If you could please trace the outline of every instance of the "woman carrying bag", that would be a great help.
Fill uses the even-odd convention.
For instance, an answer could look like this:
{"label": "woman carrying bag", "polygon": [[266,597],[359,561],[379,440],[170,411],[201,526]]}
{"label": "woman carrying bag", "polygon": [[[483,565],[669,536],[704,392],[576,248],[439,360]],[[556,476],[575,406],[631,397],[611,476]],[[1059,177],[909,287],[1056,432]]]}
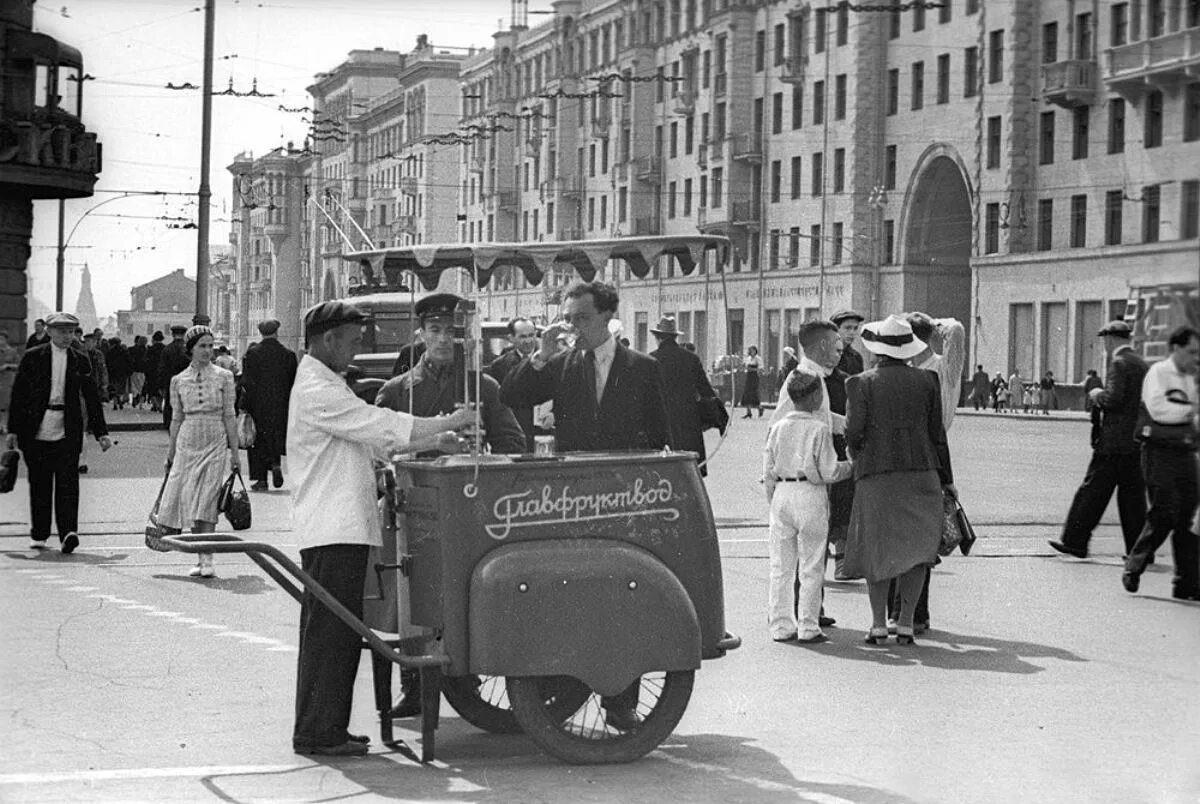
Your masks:
{"label": "woman carrying bag", "polygon": [[[186,524],[193,534],[212,533],[218,520],[218,497],[229,472],[239,472],[238,433],[235,409],[235,386],[233,373],[213,364],[214,338],[212,330],[205,326],[194,326],[185,333],[185,348],[191,359],[189,367],[171,378],[169,392],[173,414],[170,426],[170,442],[166,463],[169,470],[158,513],[157,521],[167,535],[180,533]],[[194,577],[210,578],[215,576],[211,554],[198,554],[198,563],[189,574]]]}

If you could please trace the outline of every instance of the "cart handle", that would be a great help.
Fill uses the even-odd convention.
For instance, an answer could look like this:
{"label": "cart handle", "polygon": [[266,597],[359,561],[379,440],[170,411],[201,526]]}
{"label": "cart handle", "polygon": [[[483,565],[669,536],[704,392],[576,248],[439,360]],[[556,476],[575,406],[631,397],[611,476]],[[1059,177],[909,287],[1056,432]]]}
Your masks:
{"label": "cart handle", "polygon": [[[174,551],[186,553],[245,553],[297,600],[301,600],[301,592],[280,570],[284,570],[299,582],[304,590],[312,594],[348,627],[364,639],[374,652],[404,667],[412,668],[448,666],[451,658],[443,653],[412,655],[402,654],[367,626],[340,602],[275,546],[260,542],[245,541],[231,534],[219,533],[163,536],[162,543]],[[280,567],[270,565],[268,558],[274,560]]]}

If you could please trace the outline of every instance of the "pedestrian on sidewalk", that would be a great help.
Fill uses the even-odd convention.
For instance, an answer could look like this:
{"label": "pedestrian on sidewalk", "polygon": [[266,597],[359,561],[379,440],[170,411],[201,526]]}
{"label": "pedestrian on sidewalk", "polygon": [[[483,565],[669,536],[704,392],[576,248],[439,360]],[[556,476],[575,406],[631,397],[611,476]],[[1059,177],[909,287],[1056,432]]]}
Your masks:
{"label": "pedestrian on sidewalk", "polygon": [[757,347],[752,345],[747,349],[747,356],[743,362],[745,373],[744,385],[739,405],[745,408],[746,412],[742,418],[747,419],[751,418],[752,409],[757,409],[758,415],[761,418],[763,412],[760,394],[760,371],[762,364]]}
{"label": "pedestrian on sidewalk", "polygon": [[[832,430],[819,411],[824,379],[812,374],[793,372],[784,388],[795,409],[771,426],[765,447],[763,480],[770,509],[769,548],[768,628],[773,641],[812,643],[828,641],[819,624],[829,527],[829,498],[828,485],[849,478],[852,469],[849,461],[839,461],[833,445]],[[792,610],[790,596],[797,573],[799,580],[796,616]]]}
{"label": "pedestrian on sidewalk", "polygon": [[20,448],[29,472],[32,549],[44,549],[50,533],[51,513],[55,515],[62,552],[69,555],[78,547],[79,459],[85,432],[84,410],[102,450],[107,451],[111,446],[101,404],[88,357],[73,346],[78,319],[71,313],[55,312],[46,319],[51,341],[26,351],[17,369],[8,416],[8,448]]}
{"label": "pedestrian on sidewalk", "polygon": [[251,491],[267,491],[267,477],[269,472],[274,489],[283,485],[281,457],[286,454],[286,435],[289,399],[297,368],[297,356],[278,340],[280,322],[274,318],[259,322],[258,328],[263,340],[257,347],[245,355],[241,380],[242,388],[242,408],[249,413],[255,424],[255,440],[249,451],[249,470],[252,481]]}
{"label": "pedestrian on sidewalk", "polygon": [[975,411],[986,410],[991,396],[991,382],[989,376],[983,369],[983,365],[977,365],[977,369],[971,380],[972,390],[972,399]]}
{"label": "pedestrian on sidewalk", "polygon": [[991,382],[991,389],[993,404],[993,410],[997,413],[1009,407],[1010,391],[1009,385],[999,370]]}
{"label": "pedestrian on sidewalk", "polygon": [[915,337],[912,327],[902,315],[863,326],[863,344],[879,358],[877,366],[847,381],[848,411],[846,421],[846,439],[854,464],[855,490],[846,554],[846,572],[866,578],[873,622],[865,641],[876,645],[888,639],[887,619],[890,581],[897,579],[901,601],[897,625],[897,641],[902,644],[914,643],[914,616],[927,572],[936,560],[942,527],[943,495],[956,496],[942,414],[942,397],[937,372],[913,368],[906,363],[926,351],[926,344]]}
{"label": "pedestrian on sidewalk", "polygon": [[837,368],[847,376],[853,376],[861,373],[864,369],[864,361],[862,355],[852,346],[858,338],[862,324],[865,318],[861,313],[851,309],[843,309],[834,313],[829,319],[838,329],[838,334],[843,343],[843,347]]}
{"label": "pedestrian on sidewalk", "polygon": [[[169,391],[172,416],[166,465],[169,471],[157,519],[168,535],[179,533],[188,525],[194,535],[214,532],[218,518],[217,502],[221,488],[230,472],[239,470],[238,437],[235,408],[235,387],[232,373],[212,364],[214,336],[209,326],[197,325],[186,330],[183,340],[185,353],[190,359],[188,367],[171,378]],[[197,565],[189,572],[192,577],[211,578],[215,575],[211,554],[199,553]]]}
{"label": "pedestrian on sidewalk", "polygon": [[1043,414],[1048,416],[1051,409],[1058,410],[1058,404],[1056,388],[1053,372],[1048,369],[1039,383],[1039,405]]}
{"label": "pedestrian on sidewalk", "polygon": [[129,382],[130,404],[132,408],[139,409],[144,399],[144,391],[146,378],[147,340],[144,335],[136,335],[133,344],[129,349],[129,356],[131,373]]}
{"label": "pedestrian on sidewalk", "polygon": [[1200,331],[1189,327],[1178,327],[1168,338],[1169,356],[1148,368],[1142,388],[1142,417],[1138,423],[1143,473],[1150,499],[1146,523],[1126,560],[1122,581],[1124,588],[1131,593],[1138,592],[1141,576],[1154,553],[1170,535],[1174,560],[1173,597],[1182,600],[1200,600],[1200,538],[1191,528],[1197,505],[1197,446],[1200,439],[1200,396],[1197,389],[1197,375],[1200,368]]}
{"label": "pedestrian on sidewalk", "polygon": [[186,351],[184,340],[189,327],[181,324],[175,324],[170,327],[172,341],[164,346],[160,354],[157,366],[157,383],[159,391],[163,398],[162,411],[164,426],[169,427],[172,420],[170,393],[171,379],[189,366],[190,361]]}
{"label": "pedestrian on sidewalk", "polygon": [[151,412],[160,412],[162,405],[162,394],[163,390],[159,382],[159,367],[164,346],[164,334],[157,330],[152,335],[150,345],[147,347],[144,366],[145,378],[143,389],[145,400],[149,402]]}
{"label": "pedestrian on sidewalk", "polygon": [[1097,332],[1110,356],[1104,385],[1089,392],[1088,401],[1098,422],[1091,429],[1092,456],[1083,481],[1072,501],[1059,539],[1048,544],[1059,552],[1079,558],[1087,558],[1089,541],[1115,490],[1125,546],[1125,555],[1129,554],[1144,526],[1146,513],[1146,491],[1138,456],[1139,446],[1135,437],[1143,383],[1148,367],[1146,362],[1131,346],[1132,329],[1126,322],[1114,319]]}

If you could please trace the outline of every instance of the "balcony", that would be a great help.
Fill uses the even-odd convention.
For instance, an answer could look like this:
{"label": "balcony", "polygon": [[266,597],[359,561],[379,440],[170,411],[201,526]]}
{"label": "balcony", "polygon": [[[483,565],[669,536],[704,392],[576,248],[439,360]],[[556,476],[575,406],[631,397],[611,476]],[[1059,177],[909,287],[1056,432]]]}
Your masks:
{"label": "balcony", "polygon": [[632,234],[635,236],[652,236],[661,234],[661,222],[659,216],[648,216],[644,217],[634,218]]}
{"label": "balcony", "polygon": [[673,110],[676,114],[688,116],[694,113],[695,107],[696,95],[695,91],[689,88],[683,88],[673,91],[672,98]]}
{"label": "balcony", "polygon": [[1163,88],[1172,87],[1185,80],[1193,80],[1200,71],[1200,27],[1193,27],[1160,36],[1107,49],[1103,78],[1108,87],[1127,96],[1139,97],[1148,85]]}
{"label": "balcony", "polygon": [[780,80],[785,83],[794,84],[803,84],[806,78],[806,71],[809,58],[805,55],[794,55],[785,58],[784,62],[781,69]]}
{"label": "balcony", "polygon": [[418,195],[418,181],[416,176],[402,176],[399,180],[399,189],[402,194],[413,196]]}
{"label": "balcony", "polygon": [[636,175],[639,180],[653,184],[657,184],[661,183],[661,161],[659,157],[651,156],[647,156],[636,159]]}
{"label": "balcony", "polygon": [[734,201],[730,206],[730,222],[736,226],[748,226],[756,229],[760,220],[761,206],[758,200]]}
{"label": "balcony", "polygon": [[593,138],[606,139],[609,137],[609,132],[612,122],[611,116],[607,115],[593,117],[591,120],[591,135]]}
{"label": "balcony", "polygon": [[1097,62],[1089,60],[1066,60],[1042,66],[1042,94],[1045,101],[1067,108],[1089,105],[1094,101],[1096,88]]}
{"label": "balcony", "polygon": [[731,150],[731,157],[735,160],[757,163],[761,163],[762,159],[761,132],[754,131],[730,136]]}

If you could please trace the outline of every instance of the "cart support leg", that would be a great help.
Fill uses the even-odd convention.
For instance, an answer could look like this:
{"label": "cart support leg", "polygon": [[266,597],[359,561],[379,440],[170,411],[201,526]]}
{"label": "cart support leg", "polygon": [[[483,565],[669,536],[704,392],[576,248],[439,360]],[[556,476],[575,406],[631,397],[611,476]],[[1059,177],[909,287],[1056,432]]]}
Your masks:
{"label": "cart support leg", "polygon": [[422,704],[422,749],[421,760],[426,763],[433,761],[435,753],[435,731],[438,725],[441,690],[441,678],[442,674],[440,666],[423,666],[420,671],[421,677],[420,681]]}
{"label": "cart support leg", "polygon": [[393,730],[393,725],[391,717],[392,701],[391,682],[394,663],[372,651],[370,653],[373,673],[375,704],[379,717],[381,742],[385,745],[392,745],[394,741]]}

